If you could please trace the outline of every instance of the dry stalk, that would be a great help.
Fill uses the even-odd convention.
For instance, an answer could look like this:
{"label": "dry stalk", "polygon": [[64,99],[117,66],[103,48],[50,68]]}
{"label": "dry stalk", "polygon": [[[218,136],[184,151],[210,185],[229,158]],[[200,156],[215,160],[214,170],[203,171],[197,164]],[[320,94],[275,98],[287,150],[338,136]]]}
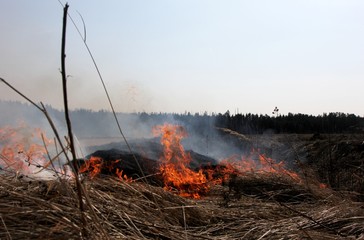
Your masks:
{"label": "dry stalk", "polygon": [[139,228],[135,225],[133,221],[129,216],[129,215],[124,212],[124,214],[128,219],[131,224],[132,224],[134,229],[138,231],[137,232],[141,238],[142,237],[144,240],[145,238],[143,234],[142,234]]}
{"label": "dry stalk", "polygon": [[[92,181],[88,181],[85,187],[93,203],[94,210],[101,221],[104,228],[112,239],[174,239],[179,240],[192,239],[200,240],[235,239],[291,239],[298,240],[303,238],[312,239],[336,239],[342,237],[335,232],[340,232],[343,239],[354,239],[364,235],[363,214],[362,204],[346,202],[342,202],[338,205],[319,201],[314,203],[286,204],[290,207],[316,220],[320,225],[287,208],[280,206],[275,202],[268,199],[262,200],[245,196],[238,201],[233,201],[227,209],[218,204],[220,200],[215,194],[199,201],[180,198],[158,187],[148,187],[143,183],[132,183],[122,182],[114,178],[96,178]],[[77,193],[69,181],[55,182],[53,187],[50,181],[35,181],[31,183],[0,175],[0,213],[8,229],[8,233],[0,222],[0,239],[6,239],[9,234],[14,239],[20,239],[29,236],[37,239],[44,236],[53,240],[62,235],[66,237],[75,236],[77,240],[81,229],[80,216],[77,211]],[[86,230],[93,234],[92,239],[105,239],[93,219],[92,214],[88,214],[89,222]],[[152,194],[156,196],[158,203],[164,213],[164,217],[160,216],[153,201]],[[86,214],[91,213],[88,208]],[[322,226],[329,226],[330,230]],[[224,189],[220,187],[215,191]]]}
{"label": "dry stalk", "polygon": [[314,219],[314,218],[295,209],[291,206],[288,206],[288,205],[281,202],[277,203],[278,204],[303,217],[307,219],[315,224],[316,224],[330,231],[335,232],[335,234],[336,234],[343,237],[343,235],[339,232],[323,223],[320,222]]}
{"label": "dry stalk", "polygon": [[[67,80],[65,63],[66,53],[65,55],[66,37],[67,17],[69,5],[65,3],[63,17],[62,33],[61,56],[61,70],[62,78],[63,94],[64,106],[65,116],[68,132],[68,136],[70,140],[70,148],[72,155],[72,160],[75,161],[76,157],[73,139],[73,135],[72,131],[71,122],[69,116],[68,106],[67,87]],[[87,223],[86,218],[84,214],[85,209],[84,208],[84,204],[82,198],[83,192],[81,183],[79,179],[77,171],[74,171],[76,183],[79,202],[79,206],[81,218],[83,224],[82,231],[82,235],[86,238],[86,231]]]}
{"label": "dry stalk", "polygon": [[183,218],[184,222],[184,226],[185,236],[186,240],[188,239],[187,231],[186,216],[185,212],[185,208],[186,207],[182,206]]}
{"label": "dry stalk", "polygon": [[262,236],[257,239],[257,240],[261,240],[262,239],[272,231],[270,228],[269,230],[265,232]]}
{"label": "dry stalk", "polygon": [[[90,48],[89,47],[86,41],[86,26],[81,14],[80,14],[84,29],[84,33],[83,35],[72,18],[69,13],[68,16],[79,34],[80,38],[81,38],[86,49],[93,63],[98,75],[104,90],[106,96],[110,107],[113,114],[114,119],[117,125],[119,132],[123,139],[126,144],[129,151],[132,154],[133,158],[137,165],[139,170],[142,174],[142,177],[140,178],[143,182],[148,183],[148,180],[145,175],[143,171],[137,158],[132,150],[130,145],[125,136],[121,128],[121,126],[116,114],[113,103],[112,102],[104,80],[98,66]],[[59,2],[63,7],[63,5],[59,0]]]}
{"label": "dry stalk", "polygon": [[49,161],[48,166],[43,166],[43,169],[47,168],[49,166],[49,162],[51,165],[53,170],[57,176],[58,179],[60,179],[60,177],[57,170],[54,165],[53,162],[53,160],[57,158],[57,156],[54,158],[51,157],[47,147],[47,145],[45,141],[43,133],[42,132],[41,136],[44,148],[45,148],[47,156],[48,156]]}
{"label": "dry stalk", "polygon": [[11,240],[12,240],[12,238],[5,223],[3,218],[1,214],[0,216],[1,220],[4,227],[6,231],[8,239]]}

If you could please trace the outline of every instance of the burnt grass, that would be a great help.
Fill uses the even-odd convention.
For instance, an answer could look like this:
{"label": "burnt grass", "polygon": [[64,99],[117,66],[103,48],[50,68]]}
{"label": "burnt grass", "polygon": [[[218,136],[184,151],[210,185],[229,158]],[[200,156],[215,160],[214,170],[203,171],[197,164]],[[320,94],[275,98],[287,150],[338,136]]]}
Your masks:
{"label": "burnt grass", "polygon": [[364,201],[364,134],[280,134],[244,135],[224,129],[221,132],[226,141],[230,141],[237,146],[243,146],[246,150],[254,148],[259,150],[259,152],[277,161],[283,161],[287,167],[300,174],[301,178],[307,182],[313,181],[326,184],[330,188],[343,194],[347,193],[354,197],[356,201]]}
{"label": "burnt grass", "polygon": [[[283,161],[286,168],[299,174],[303,183],[309,184],[324,185],[329,188],[338,192],[349,195],[356,201],[364,201],[364,134],[271,134],[245,135],[223,128],[218,128],[222,141],[230,143],[243,152],[248,153],[254,149],[277,162]],[[135,179],[147,176],[151,183],[160,186],[162,185],[160,176],[157,174],[159,166],[157,157],[162,155],[162,147],[154,141],[144,140],[139,142],[139,146],[147,146],[142,154],[138,153],[131,154],[123,148],[123,150],[117,149],[120,143],[112,143],[100,146],[94,146],[90,149],[105,149],[103,150],[97,150],[88,156],[96,156],[104,159],[108,162],[113,162],[118,159],[122,159],[116,167],[123,170],[125,174]],[[223,183],[227,186],[230,186],[230,192],[235,192],[237,196],[241,194],[242,188],[247,194],[266,197],[262,192],[266,192],[266,188],[272,188],[272,190],[285,189],[285,181],[276,182],[268,187],[264,185],[263,180],[253,177],[254,181],[250,182],[246,177],[242,180],[241,178],[232,176],[230,183]],[[186,151],[191,157],[191,168],[197,171],[202,168],[204,170],[224,167],[219,165],[217,160],[205,155],[200,154],[191,150]],[[106,166],[101,173],[108,175],[112,174]],[[309,198],[308,192],[305,197],[301,196],[299,198]],[[134,156],[138,162],[141,168],[137,165]],[[285,194],[274,197],[279,198]],[[297,191],[291,188],[289,191]]]}
{"label": "burnt grass", "polygon": [[[241,175],[232,175],[220,185],[214,185],[200,200],[185,198],[164,190],[157,184],[148,184],[140,179],[133,182],[121,181],[105,172],[100,177],[90,178],[85,174],[82,178],[85,207],[84,214],[86,218],[82,220],[79,210],[75,182],[63,180],[31,180],[14,174],[0,173],[0,239],[182,239],[346,239],[364,239],[363,159],[364,155],[363,134],[320,135],[316,134],[298,135],[294,134],[242,135],[231,131],[221,130],[223,139],[248,149],[253,148],[278,161],[283,160],[288,167],[298,173],[302,180],[298,182],[287,176],[268,173],[248,173]],[[96,153],[101,157],[118,158],[126,156],[129,163],[127,171],[135,172],[136,167],[128,153],[116,149]],[[145,170],[153,170],[155,166],[155,159],[149,159],[137,154],[139,160],[148,159],[141,166]],[[210,159],[196,153],[194,157],[198,159],[202,156],[204,163]],[[327,184],[327,188],[320,188],[321,183]],[[138,173],[135,179],[141,178]],[[153,171],[145,173],[153,175]]]}

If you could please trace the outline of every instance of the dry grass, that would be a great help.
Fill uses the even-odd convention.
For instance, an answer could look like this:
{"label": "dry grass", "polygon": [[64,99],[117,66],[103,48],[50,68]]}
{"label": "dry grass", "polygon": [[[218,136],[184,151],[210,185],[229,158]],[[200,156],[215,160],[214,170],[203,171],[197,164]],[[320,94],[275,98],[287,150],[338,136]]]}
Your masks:
{"label": "dry grass", "polygon": [[[132,183],[122,182],[114,178],[100,178],[92,180],[85,180],[83,185],[92,204],[94,215],[89,207],[85,213],[87,221],[87,226],[82,226],[74,184],[70,181],[29,181],[2,174],[0,178],[0,239],[103,239],[107,238],[114,239],[364,239],[364,205],[340,198],[330,191],[320,195],[311,192],[310,202],[303,199],[300,203],[278,202],[273,199],[254,196],[247,196],[243,194],[240,198],[231,198],[227,205],[224,199],[224,193],[228,192],[228,187],[215,186],[209,195],[200,200],[185,199],[165,191],[161,188],[147,185],[143,183]],[[86,233],[83,238],[81,232],[83,228]],[[286,188],[297,188],[286,184]],[[269,182],[275,182],[270,177]]]}

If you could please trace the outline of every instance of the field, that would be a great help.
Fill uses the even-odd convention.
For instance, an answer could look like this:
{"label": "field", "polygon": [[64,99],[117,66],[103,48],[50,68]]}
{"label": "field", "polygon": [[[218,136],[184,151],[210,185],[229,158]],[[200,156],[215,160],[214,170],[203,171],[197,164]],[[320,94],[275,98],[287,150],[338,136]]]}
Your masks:
{"label": "field", "polygon": [[288,162],[291,167],[301,177],[298,182],[288,175],[254,169],[241,175],[231,175],[219,184],[215,184],[198,199],[178,196],[179,192],[175,189],[165,190],[159,186],[153,186],[140,180],[129,181],[110,176],[102,176],[91,178],[84,174],[82,178],[82,200],[84,204],[83,212],[79,208],[79,201],[74,180],[32,180],[20,174],[0,174],[0,208],[1,214],[0,239],[184,239],[364,239],[363,168],[363,135],[251,135],[245,136],[223,129],[223,136],[226,141],[233,141],[238,145],[257,148],[269,157],[278,158]]}
{"label": "field", "polygon": [[[315,193],[302,189],[290,192],[302,195],[283,195],[282,190],[271,187],[280,180],[271,178],[255,180],[251,178],[248,182],[255,182],[259,185],[264,184],[264,195],[258,196],[242,194],[239,198],[229,192],[228,187],[217,186],[206,196],[199,200],[188,199],[177,196],[160,188],[140,183],[129,183],[107,178],[83,182],[88,197],[83,200],[91,202],[92,209],[88,207],[84,213],[86,220],[83,224],[77,205],[77,196],[71,183],[48,181],[27,182],[2,176],[0,208],[2,218],[1,233],[1,239],[38,239],[42,238],[51,239],[124,239],[363,239],[364,233],[363,219],[364,215],[363,204],[349,200],[330,190],[326,189]],[[296,188],[293,184],[286,183],[286,190]],[[293,202],[288,201],[289,197],[299,199]],[[285,198],[279,199],[279,194]]]}
{"label": "field", "polygon": [[[82,24],[77,24],[68,12],[68,3],[63,8],[60,72],[62,76],[63,108],[55,109],[31,99],[50,98],[59,101],[57,94],[52,92],[55,85],[50,74],[37,72],[38,66],[24,74],[24,78],[12,79],[14,86],[1,77],[0,80],[27,103],[0,101],[0,109],[4,113],[0,120],[0,239],[197,239],[196,240],[269,239],[364,239],[364,118],[350,113],[324,113],[316,116],[298,113],[282,115],[276,106],[271,114],[241,114],[237,108],[234,115],[228,110],[224,114],[206,111],[199,113],[163,113],[155,109],[176,106],[173,111],[182,112],[182,108],[194,108],[195,101],[215,107],[248,105],[258,112],[266,112],[265,104],[272,104],[273,97],[282,97],[282,89],[290,95],[305,96],[305,91],[310,94],[307,104],[321,103],[324,110],[351,105],[358,107],[357,96],[360,96],[354,79],[343,70],[350,69],[343,62],[317,58],[329,72],[319,73],[320,65],[311,66],[314,70],[307,68],[287,68],[283,61],[275,61],[271,50],[285,42],[273,40],[274,48],[262,46],[260,38],[268,39],[272,45],[270,33],[292,33],[292,26],[286,29],[271,16],[268,22],[254,14],[252,19],[259,24],[252,28],[259,31],[242,40],[234,32],[231,39],[237,41],[239,47],[249,46],[254,61],[247,61],[249,55],[244,54],[244,59],[234,59],[239,51],[234,51],[234,56],[219,56],[215,54],[229,54],[229,51],[216,51],[205,43],[214,43],[215,36],[230,36],[225,34],[207,34],[205,39],[196,39],[210,28],[198,22],[211,23],[213,27],[216,13],[211,22],[207,15],[194,14],[199,7],[176,7],[176,10],[194,10],[184,22],[179,11],[165,11],[163,7],[152,7],[152,15],[144,10],[132,12],[140,8],[121,8],[133,13],[132,21],[127,21],[128,15],[116,13],[124,18],[117,30],[123,31],[121,44],[112,44],[113,47],[122,46],[130,35],[137,45],[129,44],[127,51],[112,48],[112,53],[122,52],[122,58],[129,59],[124,53],[132,53],[131,59],[144,59],[141,61],[127,61],[127,77],[121,67],[115,76],[109,71],[105,76],[118,81],[106,84],[86,40],[86,23],[78,11]],[[70,19],[85,46],[103,88],[91,86],[93,77],[85,74],[88,70],[78,72],[77,66],[67,61],[71,71],[66,71],[66,19]],[[313,72],[318,76],[335,76],[337,91],[320,91],[328,83],[302,84],[308,87],[297,89],[300,84],[272,84],[272,79],[284,79],[277,75],[279,69],[297,69],[300,79],[312,79]],[[207,46],[199,46],[198,52],[202,56],[214,55],[212,65],[205,60],[194,62],[189,59],[197,59],[192,45],[180,38],[173,43],[174,36],[193,34],[195,39]],[[327,20],[310,18],[310,27],[303,25],[296,29],[327,33]],[[11,24],[27,30],[25,35],[32,37],[50,26],[23,27],[23,24]],[[131,113],[116,113],[106,85],[112,86],[117,95],[118,108]],[[224,32],[239,22],[238,28],[247,32],[231,11],[227,11],[232,16],[220,18],[234,20],[216,26],[226,26]],[[350,37],[351,23],[342,24],[342,20],[353,18],[341,17],[340,25],[346,32],[334,31],[347,39],[361,39]],[[273,61],[283,64],[260,70],[266,64],[250,65],[256,60]],[[249,83],[238,87],[236,79],[264,80],[255,86]],[[113,110],[69,109],[68,102],[78,106],[83,103],[92,108]],[[265,22],[281,27],[277,31],[269,29],[267,37],[264,35]],[[231,59],[239,65],[231,64],[224,70],[218,59]],[[153,30],[153,21],[148,21],[148,30],[139,24],[144,16],[158,23]],[[235,87],[222,89],[218,83],[221,77],[235,81],[223,87]],[[305,19],[289,10],[290,14],[275,14],[281,20],[283,15],[294,16],[291,20]],[[138,52],[153,53],[142,49],[153,47],[155,57],[138,55]],[[73,90],[68,94],[67,82],[72,79],[88,81],[84,83],[72,81]],[[149,66],[160,66],[169,68],[161,75]],[[310,50],[287,59],[308,55],[304,62],[311,62]],[[202,74],[204,67],[196,72],[201,61],[213,75]],[[191,86],[185,82],[195,83],[206,77],[206,84]],[[97,106],[102,103],[101,92],[107,97],[108,106]],[[258,106],[265,107],[257,110],[251,102],[259,96]],[[338,66],[340,71],[335,75],[328,66]],[[215,92],[224,99],[209,101]],[[15,85],[26,87],[23,82],[31,83],[31,88],[17,89]],[[331,36],[329,47],[336,46],[332,39],[343,39]],[[297,75],[295,72],[282,71],[289,77]],[[60,36],[39,35],[51,40]],[[259,43],[256,50],[247,40]],[[115,61],[108,56],[102,65]],[[183,27],[180,23],[191,22],[195,25]],[[134,76],[130,75],[134,69],[143,70]],[[321,52],[337,52],[337,49],[323,49]],[[200,5],[206,10],[216,12],[205,4]],[[156,113],[136,112],[137,108]],[[158,60],[159,54],[164,52],[169,54]],[[20,76],[17,70],[7,76]],[[297,106],[297,109],[309,109],[310,106]],[[155,10],[164,10],[153,18]],[[248,8],[249,13],[262,8]],[[177,46],[178,51],[173,53],[171,46]],[[22,126],[14,127],[19,118]],[[173,24],[159,28],[160,23]],[[292,48],[281,56],[289,56]],[[171,56],[175,56],[177,65],[174,65]],[[97,25],[109,27],[98,20]],[[144,47],[139,40],[147,39]],[[164,39],[152,39],[159,34]],[[74,135],[80,137],[74,145]],[[109,43],[115,41],[116,31]],[[289,105],[296,106],[291,97]],[[32,43],[24,48],[32,50]],[[46,134],[51,134],[53,139],[47,139]],[[351,56],[340,59],[358,59]],[[234,74],[234,65],[240,66]],[[155,78],[159,83],[150,85]],[[98,34],[104,38],[111,34]],[[267,52],[269,56],[255,54]],[[69,54],[72,58],[82,54]],[[238,14],[249,18],[250,14]],[[354,62],[350,66],[362,66]],[[144,60],[152,59],[151,65]],[[28,7],[26,13],[34,12]],[[144,34],[138,36],[139,28]],[[313,49],[324,44],[315,44]],[[8,51],[13,56],[22,56]],[[123,66],[120,62],[112,65]],[[174,32],[164,32],[171,28]],[[301,42],[291,46],[301,46]],[[301,133],[301,134],[286,134],[286,133]]]}

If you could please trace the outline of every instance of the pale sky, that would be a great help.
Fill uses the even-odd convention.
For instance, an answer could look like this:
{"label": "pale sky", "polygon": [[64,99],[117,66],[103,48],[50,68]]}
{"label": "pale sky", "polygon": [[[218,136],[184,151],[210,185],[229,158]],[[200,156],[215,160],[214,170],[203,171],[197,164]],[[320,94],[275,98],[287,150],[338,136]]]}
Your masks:
{"label": "pale sky", "polygon": [[[123,112],[141,111],[182,113],[186,111],[204,113],[218,112],[270,114],[276,105],[282,114],[293,113],[319,114],[331,112],[353,113],[364,117],[364,102],[362,98],[364,87],[364,1],[360,0],[164,0],[110,0],[106,1],[84,0],[69,0],[69,12],[83,32],[82,22],[77,12],[81,14],[87,26],[87,42],[95,58],[116,109]],[[60,52],[63,8],[57,0],[0,0],[0,76],[38,103],[40,101],[58,108],[62,108],[62,94],[60,68]],[[69,90],[69,103],[72,108],[109,109],[108,103],[98,76],[84,45],[75,28],[69,20],[67,35],[66,58]],[[0,94],[2,100],[22,100],[18,96],[1,83]]]}

